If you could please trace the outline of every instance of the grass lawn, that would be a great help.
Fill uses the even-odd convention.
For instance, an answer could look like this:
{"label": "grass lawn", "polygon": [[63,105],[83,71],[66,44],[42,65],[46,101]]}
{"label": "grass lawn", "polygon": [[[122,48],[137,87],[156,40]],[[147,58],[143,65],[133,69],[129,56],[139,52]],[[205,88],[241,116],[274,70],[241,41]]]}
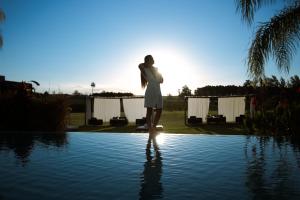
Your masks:
{"label": "grass lawn", "polygon": [[[163,111],[160,122],[164,127],[164,131],[162,132],[169,133],[182,133],[195,134],[199,133],[216,134],[248,134],[248,132],[245,128],[240,125],[234,124],[204,124],[197,126],[186,126],[184,122],[184,111]],[[101,126],[84,126],[84,113],[72,113],[69,120],[71,125],[79,126],[78,131],[84,131],[107,132],[125,132],[127,133],[138,132],[134,129],[136,128],[135,124],[130,124],[126,126],[122,127],[113,127],[108,125],[110,124],[105,124]]]}

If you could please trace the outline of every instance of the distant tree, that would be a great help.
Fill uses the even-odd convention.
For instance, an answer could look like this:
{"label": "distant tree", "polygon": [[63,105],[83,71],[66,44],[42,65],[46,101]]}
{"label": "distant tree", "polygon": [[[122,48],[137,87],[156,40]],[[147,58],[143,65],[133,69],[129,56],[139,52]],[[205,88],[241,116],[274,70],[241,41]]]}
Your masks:
{"label": "distant tree", "polygon": [[81,95],[81,93],[77,90],[76,89],[73,93],[73,95]]}
{"label": "distant tree", "polygon": [[270,78],[266,77],[264,81],[265,82],[265,86],[270,87],[278,87],[279,85],[279,81],[276,76],[272,75]]}
{"label": "distant tree", "polygon": [[279,87],[284,88],[288,85],[287,84],[285,80],[285,78],[284,80],[281,76],[279,83]]}
{"label": "distant tree", "polygon": [[244,84],[243,83],[243,87],[253,87],[253,82],[250,80],[246,80]]}
{"label": "distant tree", "polygon": [[[264,77],[265,62],[267,61],[270,56],[273,56],[277,65],[279,70],[289,72],[290,62],[295,52],[300,39],[300,0],[290,0],[285,2],[285,7],[283,8],[271,18],[269,22],[260,23],[250,47],[247,60],[248,64],[248,71],[254,78]],[[242,18],[245,22],[251,25],[254,19],[255,12],[263,6],[273,4],[276,0],[236,0],[237,11],[241,12]]]}
{"label": "distant tree", "polygon": [[[2,23],[5,19],[5,15],[4,11],[0,8],[0,23]],[[3,44],[3,38],[1,32],[0,34],[0,48],[2,48]]]}
{"label": "distant tree", "polygon": [[169,93],[166,98],[168,99],[172,99],[173,97],[171,93]]}
{"label": "distant tree", "polygon": [[187,85],[185,85],[183,86],[181,92],[179,89],[179,96],[182,97],[187,96],[191,96],[192,95],[191,90],[192,89],[189,89]]}
{"label": "distant tree", "polygon": [[[251,91],[248,91],[248,87],[242,86],[229,85],[225,86],[219,85],[217,86],[206,86],[201,88],[197,88],[194,93],[197,96],[219,96],[238,95],[243,95],[249,93],[251,93]],[[250,84],[250,82],[247,82],[247,84]],[[253,88],[252,85],[251,88]]]}
{"label": "distant tree", "polygon": [[300,86],[300,80],[298,76],[296,75],[295,75],[291,77],[289,83],[289,87],[294,88],[299,88]]}
{"label": "distant tree", "polygon": [[280,83],[276,76],[272,75],[271,79],[272,81],[272,86],[275,87],[279,87]]}

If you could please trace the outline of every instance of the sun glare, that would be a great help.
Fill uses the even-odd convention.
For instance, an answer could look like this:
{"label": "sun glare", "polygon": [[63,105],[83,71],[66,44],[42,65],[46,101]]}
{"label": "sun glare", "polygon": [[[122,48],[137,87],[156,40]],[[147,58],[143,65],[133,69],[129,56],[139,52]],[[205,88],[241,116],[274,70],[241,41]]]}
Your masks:
{"label": "sun glare", "polygon": [[165,140],[165,134],[164,133],[160,133],[160,134],[156,136],[156,141],[158,145],[160,145],[164,144]]}
{"label": "sun glare", "polygon": [[164,82],[162,86],[162,91],[165,95],[167,94],[178,95],[178,89],[182,89],[182,86],[187,85],[192,88],[196,83],[196,79],[194,67],[195,67],[193,63],[189,58],[179,51],[167,49],[161,49],[157,50],[154,50],[152,54],[154,58],[155,62],[154,66],[158,67],[159,70],[162,74],[164,78]]}
{"label": "sun glare", "polygon": [[[126,66],[119,74],[123,74],[124,79],[119,80],[123,82],[119,84],[127,87],[125,88],[131,88],[135,93],[139,94],[143,94],[144,90],[140,86],[140,79],[138,67],[137,67],[139,63],[143,62],[146,55],[151,54],[155,61],[154,66],[158,68],[164,79],[161,89],[163,95],[178,95],[178,89],[182,89],[183,86],[186,85],[192,90],[199,86],[199,80],[203,80],[204,76],[204,73],[199,73],[199,63],[196,64],[195,60],[191,59],[186,52],[180,50],[180,48],[170,48],[158,46],[151,46],[153,47],[137,49],[129,54],[134,56],[130,56],[123,61],[123,63],[127,63]],[[135,74],[135,76],[131,75]]]}

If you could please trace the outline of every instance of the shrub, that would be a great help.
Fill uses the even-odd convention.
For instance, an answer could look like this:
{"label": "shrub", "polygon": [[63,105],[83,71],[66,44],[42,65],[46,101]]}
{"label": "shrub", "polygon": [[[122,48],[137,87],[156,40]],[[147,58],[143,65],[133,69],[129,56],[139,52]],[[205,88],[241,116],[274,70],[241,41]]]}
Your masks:
{"label": "shrub", "polygon": [[3,131],[62,131],[65,129],[66,121],[65,121],[68,110],[68,105],[66,99],[62,96],[38,96],[23,94],[18,94],[14,95],[1,95],[0,100],[0,109],[1,113],[0,118],[0,130]]}

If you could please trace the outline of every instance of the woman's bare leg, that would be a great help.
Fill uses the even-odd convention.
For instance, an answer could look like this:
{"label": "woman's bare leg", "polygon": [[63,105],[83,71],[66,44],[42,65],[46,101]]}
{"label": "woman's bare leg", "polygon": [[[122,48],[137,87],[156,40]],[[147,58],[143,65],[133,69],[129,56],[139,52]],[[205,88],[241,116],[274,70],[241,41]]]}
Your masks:
{"label": "woman's bare leg", "polygon": [[152,118],[153,109],[149,107],[148,106],[146,116],[146,120],[149,132],[149,134],[152,134],[153,131]]}
{"label": "woman's bare leg", "polygon": [[156,110],[155,114],[156,112],[153,124],[153,127],[156,128],[156,126],[158,123],[160,119],[162,111],[162,109],[156,109]]}

